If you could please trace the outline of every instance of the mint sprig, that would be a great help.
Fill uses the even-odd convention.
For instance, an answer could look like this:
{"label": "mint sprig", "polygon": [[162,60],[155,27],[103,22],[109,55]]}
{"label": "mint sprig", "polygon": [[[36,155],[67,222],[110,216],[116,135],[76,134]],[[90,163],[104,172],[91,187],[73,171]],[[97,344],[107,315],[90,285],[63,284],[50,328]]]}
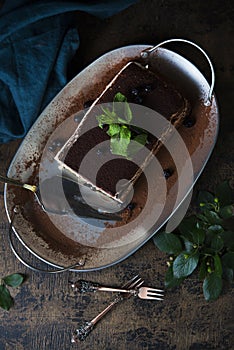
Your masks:
{"label": "mint sprig", "polygon": [[234,270],[234,210],[233,191],[226,180],[225,182],[218,186],[214,194],[207,191],[201,191],[198,196],[198,200],[199,208],[196,214],[184,218],[177,229],[171,233],[163,231],[156,235],[153,240],[156,246],[162,251],[170,255],[167,263],[168,269],[165,278],[165,287],[171,288],[179,285],[186,278],[196,271],[198,271],[199,278],[203,281],[203,293],[206,300],[208,301],[217,299],[221,293],[224,279],[233,282]]}
{"label": "mint sprig", "polygon": [[131,129],[130,124],[133,117],[131,109],[126,97],[122,93],[118,92],[114,97],[111,108],[106,108],[102,107],[103,114],[97,116],[97,120],[100,128],[103,128],[104,126],[108,126],[107,133],[110,137],[110,147],[112,154],[119,155],[130,159],[146,144],[147,140],[147,133],[142,130],[138,128],[139,134],[136,135]]}
{"label": "mint sprig", "polygon": [[0,281],[0,307],[6,310],[8,310],[13,306],[14,302],[13,298],[12,297],[8,288],[9,287],[15,288],[19,286],[23,283],[24,279],[24,276],[21,274],[16,273],[3,277]]}

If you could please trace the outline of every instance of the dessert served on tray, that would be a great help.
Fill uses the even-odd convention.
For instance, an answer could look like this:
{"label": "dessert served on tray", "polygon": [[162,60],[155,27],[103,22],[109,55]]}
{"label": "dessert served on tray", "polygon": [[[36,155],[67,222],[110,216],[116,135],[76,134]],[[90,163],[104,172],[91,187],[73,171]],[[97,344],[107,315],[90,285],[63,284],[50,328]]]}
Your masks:
{"label": "dessert served on tray", "polygon": [[[162,77],[136,62],[128,62],[107,86],[99,97],[93,103],[87,111],[74,133],[55,157],[65,174],[92,191],[99,199],[97,203],[97,208],[109,211],[115,210],[124,203],[132,184],[134,184],[157,151],[170,134],[172,130],[171,125],[177,128],[189,113],[190,109],[188,101],[167,81]],[[166,119],[165,127],[157,137],[151,134],[147,118],[151,110],[155,111]],[[140,105],[148,108],[138,110],[134,105]],[[138,125],[147,125],[146,130]],[[153,122],[157,124],[157,116]],[[148,149],[146,153],[143,148]],[[124,179],[124,183],[120,181]]]}

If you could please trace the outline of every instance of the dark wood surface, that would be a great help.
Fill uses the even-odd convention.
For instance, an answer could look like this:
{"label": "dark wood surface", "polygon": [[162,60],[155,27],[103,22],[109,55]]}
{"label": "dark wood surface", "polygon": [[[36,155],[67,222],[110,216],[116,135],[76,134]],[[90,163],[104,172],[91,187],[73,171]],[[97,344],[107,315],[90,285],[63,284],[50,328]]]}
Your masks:
{"label": "dark wood surface", "polygon": [[[78,274],[68,272],[63,274],[50,276],[33,272],[23,266],[12,253],[7,240],[8,222],[4,209],[3,194],[3,186],[0,184],[0,231],[1,235],[0,254],[0,276],[20,271],[28,276],[25,283],[14,291],[15,305],[9,312],[0,309],[0,350],[16,349],[49,350],[83,349],[128,350],[196,350],[233,349],[233,290],[226,285],[220,298],[214,302],[208,303],[203,299],[201,283],[195,275],[185,281],[181,286],[167,292],[164,302],[145,301],[135,298],[125,301],[103,319],[89,336],[85,342],[73,346],[70,341],[72,331],[85,320],[90,320],[106,306],[111,297],[105,293],[101,294],[75,296],[67,282],[72,279],[84,278],[106,284],[119,285],[138,272],[144,277],[146,284],[162,287],[166,268],[166,255],[157,251],[151,240],[128,259],[114,266],[97,272]],[[76,57],[73,61],[69,75],[73,75],[103,53],[115,48],[129,44],[144,43],[153,44],[172,37],[183,37],[200,44],[209,54],[215,66],[216,78],[215,91],[220,105],[220,132],[215,150],[195,188],[195,192],[199,189],[212,189],[218,181],[231,178],[233,170],[233,98],[234,94],[233,63],[234,52],[233,37],[234,29],[233,14],[234,6],[231,1],[157,1],[146,1],[139,2],[122,13],[103,21],[84,14],[77,14],[77,23],[81,40],[81,45]],[[0,173],[5,174],[12,158],[21,141],[16,141],[0,146]],[[43,266],[19,246],[19,251],[34,263]],[[207,72],[205,61],[200,68]]]}

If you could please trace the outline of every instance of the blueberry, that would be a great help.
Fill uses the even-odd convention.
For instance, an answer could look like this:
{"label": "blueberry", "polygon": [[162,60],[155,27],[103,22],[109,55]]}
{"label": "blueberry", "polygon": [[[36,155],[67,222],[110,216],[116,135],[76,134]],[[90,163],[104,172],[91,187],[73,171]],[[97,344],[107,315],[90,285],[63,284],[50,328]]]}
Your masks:
{"label": "blueberry", "polygon": [[165,179],[167,179],[172,175],[173,171],[171,169],[167,168],[168,169],[164,169],[163,171]]}
{"label": "blueberry", "polygon": [[127,209],[131,211],[136,207],[136,204],[132,202],[127,205]]}
{"label": "blueberry", "polygon": [[94,100],[89,100],[85,102],[83,106],[85,107],[83,108],[88,108],[93,104]]}
{"label": "blueberry", "polygon": [[190,117],[188,117],[184,119],[183,124],[185,127],[189,128],[193,126],[194,126],[195,122],[195,119]]}
{"label": "blueberry", "polygon": [[152,91],[152,85],[148,84],[146,86],[145,84],[142,88],[143,92],[148,93]]}
{"label": "blueberry", "polygon": [[139,92],[140,91],[136,88],[134,88],[131,90],[131,94],[135,96],[138,96]]}

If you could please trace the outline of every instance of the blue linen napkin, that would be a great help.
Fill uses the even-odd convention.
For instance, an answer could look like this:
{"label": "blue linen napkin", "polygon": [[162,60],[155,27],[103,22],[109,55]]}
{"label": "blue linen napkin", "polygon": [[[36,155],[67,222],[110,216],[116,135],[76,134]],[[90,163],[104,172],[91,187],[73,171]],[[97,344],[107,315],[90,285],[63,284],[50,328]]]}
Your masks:
{"label": "blue linen napkin", "polygon": [[49,1],[7,0],[0,12],[0,142],[4,143],[14,139],[24,137],[27,132],[42,110],[61,89],[67,82],[67,65],[79,47],[79,37],[77,29],[74,25],[73,20],[74,12],[80,10],[104,19],[126,8],[137,1],[136,0],[92,1]]}

